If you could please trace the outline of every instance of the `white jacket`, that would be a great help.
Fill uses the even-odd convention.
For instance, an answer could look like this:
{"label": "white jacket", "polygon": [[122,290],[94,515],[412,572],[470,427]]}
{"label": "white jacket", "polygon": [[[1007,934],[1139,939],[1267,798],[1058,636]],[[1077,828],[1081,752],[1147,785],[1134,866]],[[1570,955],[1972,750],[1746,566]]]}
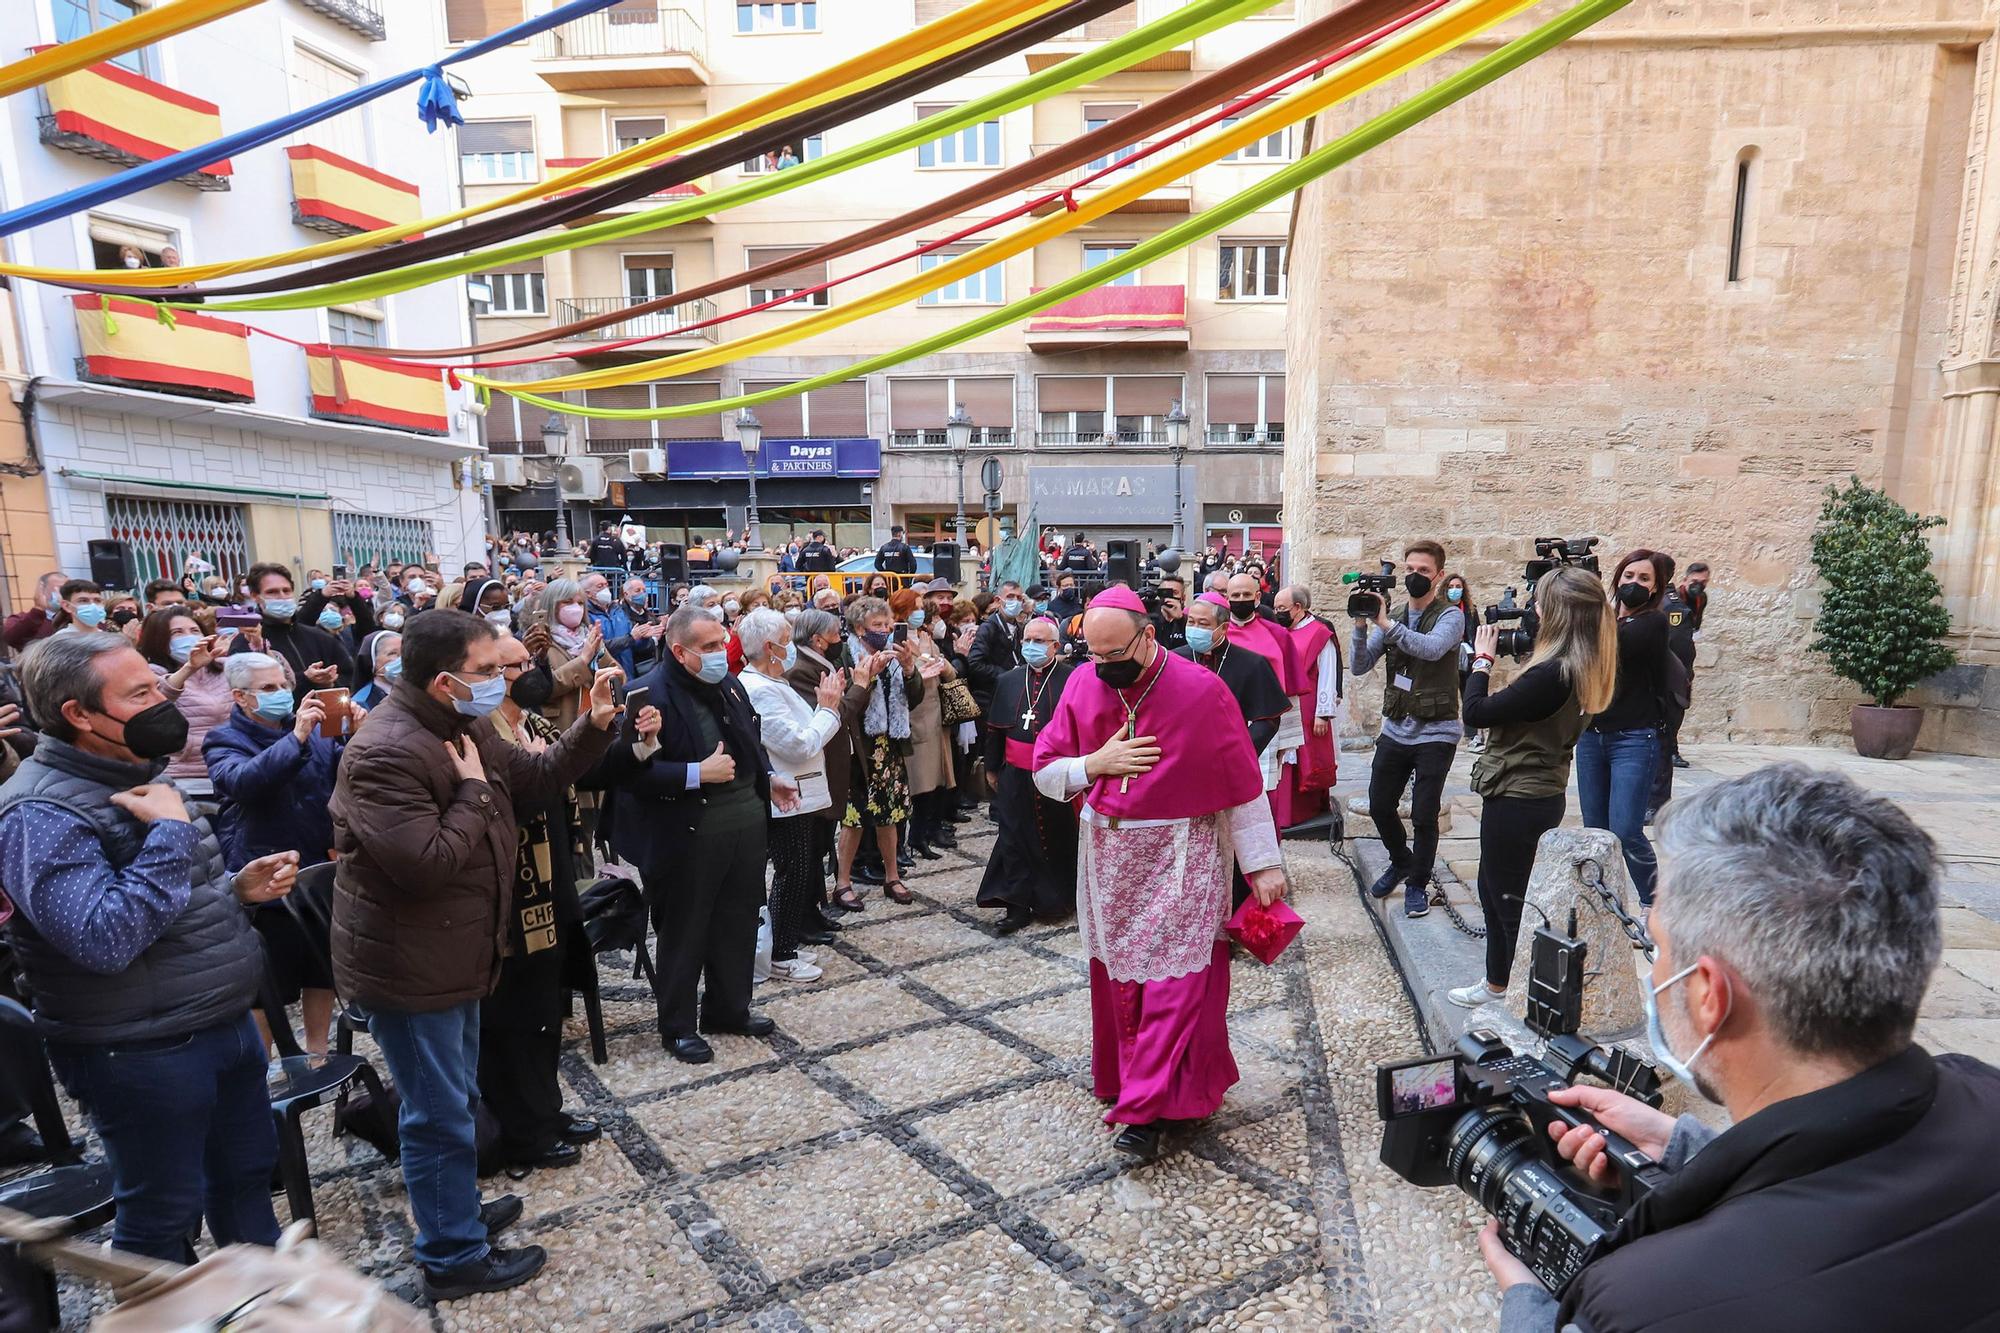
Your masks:
{"label": "white jacket", "polygon": [[[841,726],[839,715],[804,698],[787,682],[773,679],[747,665],[738,675],[759,718],[762,740],[776,775],[794,780],[802,773],[823,773],[823,750]],[[801,786],[801,803],[793,811],[781,813],[773,806],[773,817],[803,814],[828,808],[830,800],[822,777],[818,783]]]}

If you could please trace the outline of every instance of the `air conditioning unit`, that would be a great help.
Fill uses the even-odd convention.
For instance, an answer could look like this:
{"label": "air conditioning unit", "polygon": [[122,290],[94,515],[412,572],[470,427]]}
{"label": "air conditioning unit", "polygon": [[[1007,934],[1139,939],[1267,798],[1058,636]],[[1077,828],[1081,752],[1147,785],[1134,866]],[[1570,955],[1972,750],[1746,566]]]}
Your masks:
{"label": "air conditioning unit", "polygon": [[664,476],[667,470],[666,451],[658,447],[628,450],[628,467],[636,476]]}
{"label": "air conditioning unit", "polygon": [[528,484],[524,459],[516,455],[494,455],[482,460],[481,467],[484,479],[497,487],[523,488]]}
{"label": "air conditioning unit", "polygon": [[605,498],[608,488],[603,459],[594,457],[582,456],[565,459],[560,465],[557,475],[559,495],[564,501],[599,501]]}

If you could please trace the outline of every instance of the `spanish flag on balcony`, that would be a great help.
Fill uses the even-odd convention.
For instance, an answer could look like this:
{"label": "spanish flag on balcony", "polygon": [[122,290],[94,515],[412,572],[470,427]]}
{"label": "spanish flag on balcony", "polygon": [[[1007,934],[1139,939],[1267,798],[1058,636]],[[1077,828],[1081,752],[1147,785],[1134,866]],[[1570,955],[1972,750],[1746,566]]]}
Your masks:
{"label": "spanish flag on balcony", "polygon": [[[43,85],[49,113],[41,136],[54,145],[119,162],[152,161],[219,139],[223,134],[219,106],[106,62],[68,74]],[[227,157],[193,172],[211,188],[225,188],[233,168]]]}
{"label": "spanish flag on balcony", "polygon": [[1141,286],[1106,286],[1089,291],[1052,307],[1029,322],[1029,334],[1138,330],[1186,329],[1186,288],[1179,285],[1149,285]]}
{"label": "spanish flag on balcony", "polygon": [[433,435],[446,435],[450,428],[441,371],[356,359],[354,348],[319,344],[306,347],[312,415],[319,418],[380,426]]}
{"label": "spanish flag on balcony", "polygon": [[246,325],[181,310],[162,320],[160,306],[92,293],[73,296],[85,377],[91,380],[234,400],[249,400],[255,397]]}
{"label": "spanish flag on balcony", "polygon": [[422,217],[419,187],[313,144],[287,148],[294,193],[294,220],[302,226],[337,236],[412,223]]}

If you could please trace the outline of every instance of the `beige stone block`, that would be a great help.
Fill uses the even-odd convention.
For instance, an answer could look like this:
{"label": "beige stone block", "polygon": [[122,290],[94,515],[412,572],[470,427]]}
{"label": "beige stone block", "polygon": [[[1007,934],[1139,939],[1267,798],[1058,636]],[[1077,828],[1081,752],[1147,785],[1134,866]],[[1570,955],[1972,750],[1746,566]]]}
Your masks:
{"label": "beige stone block", "polygon": [[1467,431],[1462,429],[1428,428],[1419,432],[1419,447],[1426,452],[1450,452],[1461,451],[1466,447]]}
{"label": "beige stone block", "polygon": [[1595,451],[1590,456],[1590,473],[1592,478],[1598,480],[1610,480],[1616,476],[1618,459],[1618,454],[1614,451]]}
{"label": "beige stone block", "polygon": [[1800,566],[1798,561],[1767,557],[1756,557],[1740,562],[1736,568],[1736,573],[1744,583],[1761,588],[1780,588],[1788,586]]}
{"label": "beige stone block", "polygon": [[1508,432],[1503,428],[1495,427],[1469,429],[1466,433],[1465,449],[1472,452],[1505,453],[1508,448]]}
{"label": "beige stone block", "polygon": [[1810,712],[1810,702],[1803,699],[1753,699],[1740,702],[1733,713],[1733,721],[1737,726],[1760,731],[1802,731],[1808,723]]}
{"label": "beige stone block", "polygon": [[1742,463],[1741,456],[1735,453],[1705,452],[1680,456],[1676,461],[1678,475],[1684,479],[1734,476],[1740,472]]}
{"label": "beige stone block", "polygon": [[1369,476],[1434,477],[1440,474],[1440,457],[1436,454],[1358,453],[1349,456],[1352,460],[1352,476]]}
{"label": "beige stone block", "polygon": [[1348,452],[1322,452],[1316,458],[1316,475],[1323,478],[1332,477],[1351,477],[1356,475],[1356,455]]}
{"label": "beige stone block", "polygon": [[1385,450],[1396,452],[1415,452],[1421,447],[1420,443],[1421,431],[1415,428],[1403,427],[1389,427],[1384,430],[1382,443]]}

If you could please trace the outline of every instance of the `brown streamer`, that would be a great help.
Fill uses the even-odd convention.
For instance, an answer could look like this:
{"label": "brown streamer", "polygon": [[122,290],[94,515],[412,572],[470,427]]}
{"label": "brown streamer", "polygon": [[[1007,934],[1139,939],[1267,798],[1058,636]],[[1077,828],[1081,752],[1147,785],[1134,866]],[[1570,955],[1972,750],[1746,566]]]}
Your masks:
{"label": "brown streamer", "polygon": [[820,246],[679,292],[557,327],[495,341],[454,348],[370,348],[373,355],[435,360],[476,358],[568,337],[704,298],[787,272],[844,257],[884,241],[960,216],[1014,192],[1100,158],[1225,101],[1422,8],[1427,0],[1354,0],[1349,5],[1292,32],[1258,52],[1192,82],[1046,154],[1034,156],[937,201]]}

